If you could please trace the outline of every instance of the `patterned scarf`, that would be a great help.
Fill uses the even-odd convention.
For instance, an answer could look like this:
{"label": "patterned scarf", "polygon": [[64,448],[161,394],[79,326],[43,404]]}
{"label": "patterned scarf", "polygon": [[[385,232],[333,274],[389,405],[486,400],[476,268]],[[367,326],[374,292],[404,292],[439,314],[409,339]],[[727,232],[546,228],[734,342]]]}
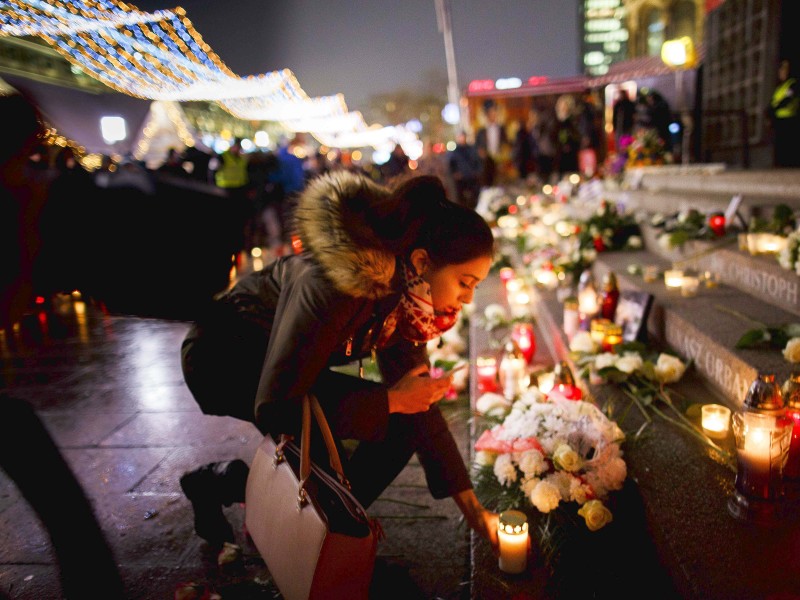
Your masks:
{"label": "patterned scarf", "polygon": [[402,261],[405,289],[398,304],[385,321],[377,343],[377,347],[383,347],[397,328],[405,339],[417,343],[425,343],[440,336],[455,325],[458,319],[459,312],[449,315],[437,316],[434,312],[430,285],[416,271],[414,267],[406,262]]}

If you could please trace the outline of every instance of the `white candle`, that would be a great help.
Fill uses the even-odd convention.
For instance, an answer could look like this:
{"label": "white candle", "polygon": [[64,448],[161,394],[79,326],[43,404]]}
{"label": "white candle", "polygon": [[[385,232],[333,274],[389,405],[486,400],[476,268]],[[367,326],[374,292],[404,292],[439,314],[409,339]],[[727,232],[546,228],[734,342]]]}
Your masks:
{"label": "white candle", "polygon": [[739,451],[739,458],[748,473],[748,480],[753,483],[758,483],[765,486],[769,484],[770,478],[770,468],[771,434],[775,418],[756,414],[745,414],[744,446]]}
{"label": "white candle", "polygon": [[710,437],[717,438],[726,438],[729,429],[730,411],[727,407],[716,404],[703,405],[701,410],[702,422],[702,426],[704,433]]}
{"label": "white candle", "polygon": [[699,286],[699,278],[695,276],[684,276],[681,287],[681,295],[684,297],[693,297],[697,294]]}
{"label": "white candle", "polygon": [[516,574],[521,573],[525,570],[527,563],[528,535],[528,525],[524,512],[513,510],[508,510],[500,514],[498,529],[499,547],[500,552],[499,563],[499,569],[507,573]]}
{"label": "white candle", "polygon": [[684,276],[682,270],[667,270],[664,274],[664,279],[666,287],[671,290],[679,290],[682,288]]}

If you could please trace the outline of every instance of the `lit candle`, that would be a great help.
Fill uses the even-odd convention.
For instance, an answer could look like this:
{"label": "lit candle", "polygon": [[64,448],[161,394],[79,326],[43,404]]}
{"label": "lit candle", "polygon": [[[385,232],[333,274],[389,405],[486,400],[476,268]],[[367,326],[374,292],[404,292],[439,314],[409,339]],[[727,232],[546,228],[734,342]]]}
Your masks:
{"label": "lit candle", "polygon": [[476,365],[477,385],[479,392],[493,392],[497,390],[497,359],[493,356],[478,356],[476,360]]}
{"label": "lit candle", "polygon": [[759,247],[758,250],[760,254],[777,254],[786,246],[787,240],[785,237],[775,234],[761,234]]}
{"label": "lit candle", "polygon": [[571,296],[564,301],[563,324],[563,329],[568,340],[571,340],[574,335],[578,332],[580,325],[579,307],[577,299]]}
{"label": "lit candle", "polygon": [[577,386],[573,384],[559,383],[552,389],[562,395],[569,400],[582,400],[582,393],[581,389]]}
{"label": "lit candle", "polygon": [[606,329],[611,323],[611,321],[607,319],[601,318],[599,319],[592,319],[590,327],[590,335],[593,340],[598,346],[602,345],[606,334]]}
{"label": "lit candle", "polygon": [[658,275],[658,267],[655,265],[645,265],[643,268],[643,280],[648,283],[656,282]]}
{"label": "lit candle", "polygon": [[527,366],[525,359],[519,349],[513,341],[509,341],[507,345],[499,367],[499,375],[504,398],[513,401],[524,389]]}
{"label": "lit candle", "polygon": [[701,418],[702,428],[705,434],[713,438],[725,438],[729,430],[730,411],[727,407],[716,404],[702,405],[701,412]]}
{"label": "lit candle", "polygon": [[524,283],[523,279],[519,278],[511,278],[505,281],[505,285],[507,293],[510,296],[519,291],[524,287]]}
{"label": "lit candle", "polygon": [[500,554],[499,561],[499,567],[501,571],[512,574],[518,574],[525,571],[527,564],[528,540],[528,524],[525,514],[516,510],[507,510],[500,514],[498,525],[498,537]]}
{"label": "lit candle", "polygon": [[681,295],[684,297],[692,297],[696,296],[698,291],[699,285],[699,278],[695,276],[691,276],[685,275],[682,282],[681,287]]}
{"label": "lit candle", "polygon": [[800,409],[789,409],[786,412],[787,416],[791,418],[793,422],[792,436],[786,465],[784,469],[784,474],[787,478],[794,479],[800,478]]}
{"label": "lit candle", "polygon": [[673,270],[666,270],[664,274],[664,279],[666,287],[670,290],[674,290],[676,291],[681,289],[683,284],[684,275],[682,270]]}
{"label": "lit candle", "polygon": [[604,352],[614,352],[616,347],[623,343],[623,331],[622,326],[612,322],[610,322],[605,326],[604,335],[601,345]]}
{"label": "lit candle", "polygon": [[530,296],[528,292],[524,289],[522,289],[509,296],[508,300],[512,316],[517,317],[523,317],[529,314]]}
{"label": "lit candle", "polygon": [[747,475],[747,481],[753,489],[769,489],[770,477],[770,464],[771,434],[773,427],[774,417],[756,414],[744,414],[745,427],[744,434],[744,445],[739,451],[739,458]]}
{"label": "lit candle", "polygon": [[531,364],[536,350],[536,343],[533,324],[529,323],[515,323],[512,330],[511,337],[517,345],[523,356],[527,364]]}

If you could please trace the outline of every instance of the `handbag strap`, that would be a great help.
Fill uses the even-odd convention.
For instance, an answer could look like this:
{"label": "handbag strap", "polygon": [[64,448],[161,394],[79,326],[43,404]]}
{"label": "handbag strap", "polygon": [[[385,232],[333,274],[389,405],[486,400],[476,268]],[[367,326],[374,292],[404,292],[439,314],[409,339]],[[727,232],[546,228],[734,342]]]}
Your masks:
{"label": "handbag strap", "polygon": [[303,406],[301,440],[300,486],[303,487],[311,472],[310,444],[311,430],[311,419],[312,413],[320,428],[329,456],[330,465],[336,474],[340,482],[349,489],[350,485],[344,474],[343,468],[333,435],[318,399],[313,394],[307,394],[303,399]]}

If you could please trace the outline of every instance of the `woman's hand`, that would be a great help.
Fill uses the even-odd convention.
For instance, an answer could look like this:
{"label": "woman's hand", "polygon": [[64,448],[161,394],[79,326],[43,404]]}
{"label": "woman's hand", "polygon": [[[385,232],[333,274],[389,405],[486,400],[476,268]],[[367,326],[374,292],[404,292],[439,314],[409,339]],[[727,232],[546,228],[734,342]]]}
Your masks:
{"label": "woman's hand", "polygon": [[408,371],[388,392],[389,404],[389,413],[397,413],[412,414],[429,410],[430,406],[444,397],[452,382],[452,375],[448,374],[435,379],[428,376],[429,370],[424,363]]}
{"label": "woman's hand", "polygon": [[472,489],[468,489],[453,496],[454,500],[464,516],[467,523],[473,530],[490,543],[495,556],[499,556],[498,525],[499,519],[499,515],[488,510],[481,505]]}

